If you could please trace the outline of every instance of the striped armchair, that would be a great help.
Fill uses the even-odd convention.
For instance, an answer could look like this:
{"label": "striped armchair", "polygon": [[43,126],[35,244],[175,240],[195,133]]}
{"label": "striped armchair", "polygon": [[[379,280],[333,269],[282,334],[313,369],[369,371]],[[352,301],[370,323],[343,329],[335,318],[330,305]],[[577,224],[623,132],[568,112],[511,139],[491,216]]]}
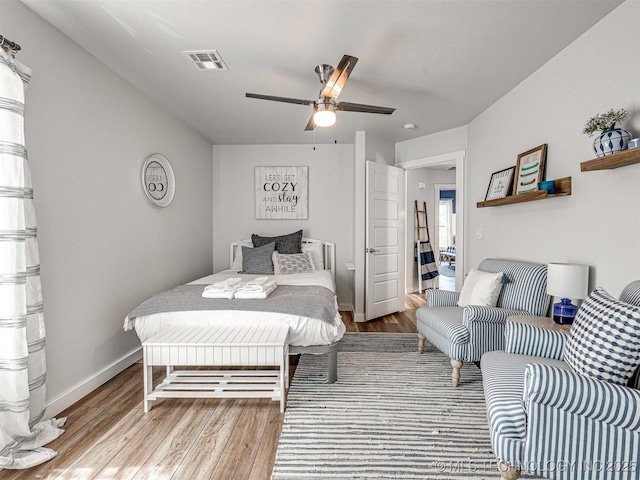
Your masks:
{"label": "striped armchair", "polygon": [[[621,480],[640,479],[640,350],[640,280],[626,286],[617,302],[614,298],[606,304],[598,300],[598,289],[583,303],[570,334],[507,321],[505,351],[487,353],[482,357],[481,366],[492,444],[502,478],[509,480],[518,478],[521,472],[559,480]],[[599,334],[588,341],[605,345],[601,357],[609,360],[612,376],[608,376],[606,363],[590,373],[581,371],[583,365],[589,363],[588,359],[571,366],[564,360],[571,362],[571,344],[581,340],[583,328],[577,326],[579,319],[591,315]],[[598,348],[593,344],[584,351],[593,357]],[[625,368],[628,376],[615,379]],[[622,337],[628,338],[623,346]],[[628,378],[636,368],[635,374]]]}
{"label": "striped armchair", "polygon": [[504,327],[507,317],[513,315],[546,315],[551,298],[546,294],[547,265],[519,261],[498,259],[485,259],[480,263],[478,270],[494,273],[503,272],[509,281],[503,285],[496,307],[474,306],[457,307],[459,292],[432,290],[425,291],[427,306],[419,308],[416,313],[419,340],[418,351],[422,354],[425,339],[429,340],[437,348],[450,357],[452,368],[452,385],[458,386],[460,379],[460,369],[465,361],[479,362],[485,352],[504,349]]}

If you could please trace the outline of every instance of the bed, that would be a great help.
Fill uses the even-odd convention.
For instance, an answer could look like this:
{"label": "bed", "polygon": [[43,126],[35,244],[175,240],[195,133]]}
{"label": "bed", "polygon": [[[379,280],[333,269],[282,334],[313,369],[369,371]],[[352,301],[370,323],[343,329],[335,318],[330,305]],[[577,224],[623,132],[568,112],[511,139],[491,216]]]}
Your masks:
{"label": "bed", "polygon": [[[276,273],[267,277],[276,281],[278,286],[266,300],[202,299],[202,292],[205,286],[231,278],[241,278],[243,283],[266,275],[257,273],[249,274],[238,273],[242,270],[242,247],[253,247],[252,241],[246,240],[232,243],[229,250],[230,268],[202,278],[155,296],[140,305],[125,318],[124,330],[135,330],[142,343],[162,330],[177,326],[202,326],[213,327],[233,325],[251,325],[271,323],[288,325],[290,335],[289,346],[291,354],[327,354],[329,359],[328,372],[328,384],[337,380],[337,344],[346,330],[339,313],[335,291],[335,244],[315,239],[301,238],[301,246],[313,265],[313,271],[302,273],[284,273],[276,268]],[[296,303],[288,313],[277,307],[272,308],[271,304],[286,294]],[[179,300],[166,308],[157,300],[172,295]],[[155,301],[161,305],[148,306]]]}

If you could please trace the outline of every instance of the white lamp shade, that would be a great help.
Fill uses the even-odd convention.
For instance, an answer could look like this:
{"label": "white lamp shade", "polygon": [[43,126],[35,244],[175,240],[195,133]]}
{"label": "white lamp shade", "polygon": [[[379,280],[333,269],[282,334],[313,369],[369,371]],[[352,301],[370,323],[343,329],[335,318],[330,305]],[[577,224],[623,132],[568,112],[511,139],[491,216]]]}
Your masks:
{"label": "white lamp shade", "polygon": [[589,267],[586,265],[581,265],[561,263],[549,263],[547,274],[547,294],[557,297],[572,299],[585,299],[588,295],[588,279]]}

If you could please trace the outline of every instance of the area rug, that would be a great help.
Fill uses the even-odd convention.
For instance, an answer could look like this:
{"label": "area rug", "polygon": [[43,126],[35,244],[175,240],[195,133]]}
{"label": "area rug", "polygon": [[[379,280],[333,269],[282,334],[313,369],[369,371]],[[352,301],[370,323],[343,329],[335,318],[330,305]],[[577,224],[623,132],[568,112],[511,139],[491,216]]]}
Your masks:
{"label": "area rug", "polygon": [[454,264],[450,266],[444,262],[439,264],[439,273],[444,276],[451,277],[455,277],[455,264]]}
{"label": "area rug", "polygon": [[296,369],[289,393],[282,431],[279,441],[272,480],[297,479],[437,479],[500,478],[490,444],[480,370],[472,364],[463,367],[460,387],[451,386],[451,370],[449,359],[429,344],[422,355],[417,353],[417,334],[356,333],[344,335],[338,355],[338,382],[330,385],[323,383],[327,368],[325,356],[303,355]]}

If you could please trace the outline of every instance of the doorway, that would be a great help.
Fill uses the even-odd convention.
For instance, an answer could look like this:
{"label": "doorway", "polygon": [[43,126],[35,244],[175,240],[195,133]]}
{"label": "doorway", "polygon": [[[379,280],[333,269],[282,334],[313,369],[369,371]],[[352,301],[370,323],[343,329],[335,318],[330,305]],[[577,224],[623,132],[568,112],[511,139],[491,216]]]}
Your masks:
{"label": "doorway", "polygon": [[434,205],[438,206],[436,210],[437,214],[436,224],[437,226],[434,233],[434,250],[436,253],[436,259],[438,263],[439,281],[439,290],[455,291],[456,241],[457,193],[455,184],[439,184],[434,184]]}
{"label": "doorway", "polygon": [[[439,230],[438,220],[439,200],[435,202],[435,184],[453,185],[456,192],[456,208],[455,223],[456,258],[455,277],[451,277],[449,288],[457,291],[462,284],[464,268],[464,162],[466,154],[466,150],[461,150],[450,153],[403,162],[397,165],[405,170],[405,176],[407,180],[406,193],[407,212],[411,212],[413,208],[415,197],[422,190],[428,204],[429,214],[430,238],[436,260],[439,260],[439,239],[434,238],[437,230]],[[406,268],[407,276],[406,283],[407,293],[411,293],[417,285],[417,269],[414,255],[408,254],[406,260]],[[410,180],[410,172],[417,169],[423,169],[427,172],[432,172],[433,179],[429,181],[415,180]],[[414,251],[414,231],[412,222],[407,222],[407,253]],[[438,179],[438,172],[446,171],[451,175]],[[417,187],[409,182],[426,184]],[[440,274],[437,278],[439,284]],[[406,218],[411,218],[408,214]]]}

